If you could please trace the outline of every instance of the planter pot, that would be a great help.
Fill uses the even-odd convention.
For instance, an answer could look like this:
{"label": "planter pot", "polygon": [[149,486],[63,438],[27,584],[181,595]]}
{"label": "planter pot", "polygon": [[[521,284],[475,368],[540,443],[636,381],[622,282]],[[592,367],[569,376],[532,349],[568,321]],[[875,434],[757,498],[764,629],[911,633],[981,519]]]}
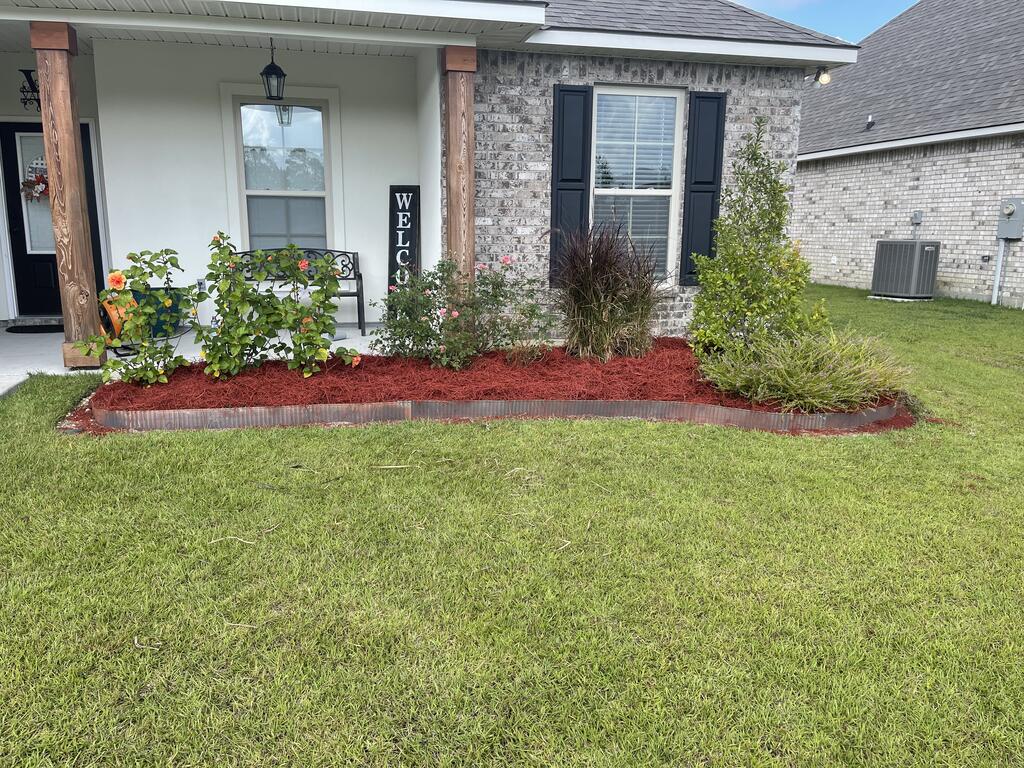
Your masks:
{"label": "planter pot", "polygon": [[[181,324],[180,319],[180,312],[184,289],[178,288],[171,288],[168,294],[173,304],[169,307],[158,307],[151,331],[153,337],[162,338],[174,335],[179,332]],[[132,291],[135,301],[140,303],[143,299],[143,293],[136,291]],[[177,317],[176,321],[168,328],[168,317]]]}

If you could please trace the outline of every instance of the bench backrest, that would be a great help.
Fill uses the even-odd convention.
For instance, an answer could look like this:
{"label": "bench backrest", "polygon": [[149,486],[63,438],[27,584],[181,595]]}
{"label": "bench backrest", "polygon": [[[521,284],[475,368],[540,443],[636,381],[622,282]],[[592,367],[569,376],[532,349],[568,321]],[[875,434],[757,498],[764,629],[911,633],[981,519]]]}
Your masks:
{"label": "bench backrest", "polygon": [[[318,267],[326,262],[330,267],[339,271],[339,280],[357,280],[361,278],[358,252],[323,249],[301,248],[297,251],[310,262],[309,272],[314,272]],[[252,264],[257,258],[262,262],[267,256],[278,253],[280,249],[266,249],[262,250],[236,252],[236,256],[243,267],[248,278],[251,279]]]}

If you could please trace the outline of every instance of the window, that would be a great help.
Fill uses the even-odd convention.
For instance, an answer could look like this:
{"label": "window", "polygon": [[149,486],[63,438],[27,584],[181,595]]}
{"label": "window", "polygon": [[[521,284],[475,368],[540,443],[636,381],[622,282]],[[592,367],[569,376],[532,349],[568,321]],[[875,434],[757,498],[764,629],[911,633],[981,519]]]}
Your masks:
{"label": "window", "polygon": [[241,104],[240,111],[245,207],[249,249],[274,249],[291,244],[311,248],[327,248],[327,188],[323,109],[311,106],[259,104]]}
{"label": "window", "polygon": [[679,168],[681,130],[679,124],[682,115],[677,94],[646,91],[607,90],[597,90],[595,99],[593,185],[594,193],[592,219],[595,225],[621,225],[639,247],[650,253],[655,260],[659,277],[667,276],[669,256],[678,250],[680,173]]}

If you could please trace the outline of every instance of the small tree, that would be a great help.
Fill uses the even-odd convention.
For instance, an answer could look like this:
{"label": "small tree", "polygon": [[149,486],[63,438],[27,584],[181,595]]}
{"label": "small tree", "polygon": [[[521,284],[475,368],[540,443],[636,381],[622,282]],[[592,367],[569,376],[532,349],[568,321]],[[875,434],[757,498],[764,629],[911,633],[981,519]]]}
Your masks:
{"label": "small tree", "polygon": [[716,257],[694,254],[701,290],[694,303],[694,316],[690,331],[692,344],[699,356],[748,345],[765,338],[794,336],[824,322],[823,311],[819,306],[811,318],[805,311],[803,297],[809,279],[809,267],[786,232],[791,210],[788,195],[790,189],[783,180],[785,163],[774,161],[765,147],[766,119],[757,118],[753,134],[749,134],[733,166],[733,185],[722,194],[722,215],[715,223]]}

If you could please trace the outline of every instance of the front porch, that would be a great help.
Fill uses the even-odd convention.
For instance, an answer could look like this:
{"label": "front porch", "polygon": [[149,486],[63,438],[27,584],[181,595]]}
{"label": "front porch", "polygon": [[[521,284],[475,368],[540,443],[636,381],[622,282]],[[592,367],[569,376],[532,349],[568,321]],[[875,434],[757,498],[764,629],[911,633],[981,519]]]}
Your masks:
{"label": "front porch", "polygon": [[[62,357],[63,333],[16,334],[7,332],[5,328],[0,328],[0,396],[8,393],[25,381],[33,373],[46,373],[57,374],[66,372]],[[361,354],[369,353],[376,325],[370,327],[366,336],[361,336],[357,326],[347,325],[338,328],[344,335],[343,345],[347,348],[354,349]],[[192,334],[188,333],[180,339],[178,347],[181,354],[191,361],[199,361],[199,347]]]}
{"label": "front porch", "polygon": [[[427,32],[415,18],[368,12],[357,19],[306,11],[271,20],[247,18],[244,4],[221,3],[206,16],[136,10],[112,12],[25,7],[0,4],[0,123],[9,127],[10,139],[4,141],[3,194],[0,216],[0,322],[33,321],[37,315],[63,315],[66,332],[63,348],[52,337],[2,338],[3,376],[86,365],[91,362],[69,353],[72,343],[97,331],[95,297],[107,272],[122,266],[127,252],[171,248],[180,254],[185,285],[205,279],[210,237],[226,231],[240,249],[281,247],[286,243],[359,252],[368,321],[374,323],[380,311],[372,304],[385,296],[405,258],[429,268],[447,252],[468,266],[474,262],[472,83],[477,35],[503,29],[513,39],[532,27],[514,21],[433,19]],[[72,156],[67,189],[24,200],[22,186],[68,138],[42,129],[48,110],[82,126],[82,148]],[[41,114],[18,103],[25,71],[36,71],[45,52],[39,25],[60,30],[69,42],[56,56],[70,65],[64,82],[41,77]],[[410,253],[397,251],[388,216],[394,187],[417,192],[418,215]],[[259,76],[274,46],[275,61],[288,73],[283,101],[270,101]],[[356,322],[355,304],[343,300],[337,319],[342,325]],[[444,199],[455,209],[442,245]],[[57,206],[61,191],[86,202]],[[199,319],[212,322],[212,308],[203,306]],[[446,130],[445,117],[461,122],[455,130]],[[441,147],[446,135],[453,137],[446,152]]]}

